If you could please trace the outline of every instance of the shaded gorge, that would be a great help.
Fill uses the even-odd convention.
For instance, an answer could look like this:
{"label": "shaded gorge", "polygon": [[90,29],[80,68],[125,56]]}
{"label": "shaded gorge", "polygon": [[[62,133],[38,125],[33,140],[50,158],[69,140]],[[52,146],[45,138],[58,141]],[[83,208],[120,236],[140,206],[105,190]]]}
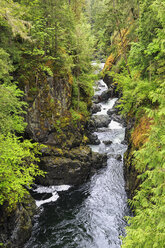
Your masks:
{"label": "shaded gorge", "polygon": [[[106,153],[108,158],[107,167],[101,169],[91,177],[89,181],[80,186],[72,187],[66,185],[60,186],[43,187],[37,186],[33,193],[37,201],[37,205],[40,206],[41,211],[39,215],[35,217],[35,223],[32,232],[32,236],[24,248],[112,248],[117,248],[121,247],[121,241],[120,236],[124,234],[126,223],[124,216],[129,215],[129,210],[127,204],[127,196],[125,190],[125,185],[123,173],[123,155],[127,148],[127,146],[124,141],[125,135],[125,129],[121,118],[117,113],[114,106],[118,99],[111,96],[107,101],[98,103],[101,107],[99,112],[93,114],[94,121],[97,127],[97,115],[108,119],[108,125],[95,128],[94,135],[98,137],[100,145],[90,145],[92,150],[101,153]],[[96,82],[95,93],[98,96],[108,89],[104,82],[101,80]]]}

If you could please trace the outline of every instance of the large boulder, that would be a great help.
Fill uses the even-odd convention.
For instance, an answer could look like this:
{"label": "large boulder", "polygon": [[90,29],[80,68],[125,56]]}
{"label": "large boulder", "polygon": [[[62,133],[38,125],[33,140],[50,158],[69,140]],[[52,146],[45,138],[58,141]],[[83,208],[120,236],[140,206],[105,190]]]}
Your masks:
{"label": "large boulder", "polygon": [[104,91],[99,95],[96,94],[93,98],[93,100],[94,104],[98,104],[98,103],[106,101],[111,97],[113,97],[113,89],[110,88],[110,89]]}
{"label": "large boulder", "polygon": [[95,104],[93,103],[90,110],[92,114],[94,114],[101,111],[101,105],[97,104]]}
{"label": "large boulder", "polygon": [[110,117],[115,113],[117,112],[117,109],[113,108],[114,109],[109,109],[107,112],[107,113]]}
{"label": "large boulder", "polygon": [[105,166],[107,158],[106,155],[98,154],[94,156],[90,148],[86,146],[79,146],[81,147],[74,148],[70,150],[66,150],[56,149],[52,147],[47,149],[43,152],[43,156],[40,163],[40,168],[47,172],[44,178],[39,176],[36,181],[37,183],[45,186],[66,184],[73,185],[79,185],[85,182],[90,176],[93,169],[101,168],[101,167]]}
{"label": "large boulder", "polygon": [[93,124],[95,128],[108,127],[109,124],[111,120],[108,115],[94,115],[90,118],[92,119],[90,121],[92,126]]}
{"label": "large boulder", "polygon": [[106,145],[111,145],[112,143],[112,141],[110,140],[106,140],[102,142]]}
{"label": "large boulder", "polygon": [[111,117],[111,119],[117,122],[118,122],[124,126],[126,126],[125,120],[121,115],[113,114]]}
{"label": "large boulder", "polygon": [[100,96],[100,101],[106,101],[110,98],[113,97],[113,90],[114,89],[110,88],[107,90],[103,91],[101,95]]}
{"label": "large boulder", "polygon": [[88,139],[89,139],[88,144],[95,145],[99,145],[100,144],[100,140],[99,140],[97,135],[89,132],[87,135]]}

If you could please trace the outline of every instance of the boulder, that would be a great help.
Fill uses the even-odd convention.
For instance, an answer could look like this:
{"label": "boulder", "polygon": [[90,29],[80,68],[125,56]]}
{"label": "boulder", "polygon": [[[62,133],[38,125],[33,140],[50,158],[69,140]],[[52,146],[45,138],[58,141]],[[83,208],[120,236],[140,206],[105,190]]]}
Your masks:
{"label": "boulder", "polygon": [[105,74],[104,78],[103,79],[104,83],[105,82],[109,89],[111,89],[112,95],[111,97],[116,97],[121,98],[122,94],[122,92],[118,90],[117,89],[117,85],[118,84],[114,83],[113,77],[108,75],[109,74]]}
{"label": "boulder", "polygon": [[96,105],[97,104],[101,102],[106,101],[111,97],[113,96],[113,91],[110,87],[110,89],[106,90],[101,93],[101,95],[96,95],[93,97],[93,101]]}
{"label": "boulder", "polygon": [[103,80],[106,84],[108,87],[108,88],[112,87],[112,86],[114,82],[113,77],[107,74],[106,73],[103,79]]}
{"label": "boulder", "polygon": [[100,144],[100,140],[99,140],[97,135],[92,133],[88,133],[90,134],[87,134],[87,136],[89,140],[88,144],[95,145],[99,145]]}
{"label": "boulder", "polygon": [[116,160],[121,161],[122,159],[122,155],[121,154],[117,154],[115,157]]}
{"label": "boulder", "polygon": [[120,143],[123,145],[127,145],[127,141],[125,140],[124,140]]}
{"label": "boulder", "polygon": [[111,119],[117,122],[118,122],[124,126],[126,126],[126,120],[120,115],[118,115],[114,113],[111,117]]}
{"label": "boulder", "polygon": [[112,141],[111,140],[107,140],[102,142],[106,145],[111,145],[112,143]]}
{"label": "boulder", "polygon": [[97,171],[97,170],[102,168],[106,166],[107,164],[107,154],[100,154],[96,152],[92,152],[92,173]]}
{"label": "boulder", "polygon": [[91,108],[91,113],[93,114],[101,111],[101,105],[97,104],[93,104]]}
{"label": "boulder", "polygon": [[102,93],[100,96],[100,101],[106,101],[111,97],[113,96],[113,89],[111,88],[103,92]]}
{"label": "boulder", "polygon": [[48,157],[43,157],[40,164],[40,168],[47,172],[46,176],[37,180],[37,184],[39,182],[40,184],[45,186],[54,185],[60,185],[64,184],[77,185],[83,183],[87,178],[90,165],[89,162],[81,161],[77,159],[73,159],[64,157],[59,157],[52,156]]}
{"label": "boulder", "polygon": [[95,128],[108,127],[109,124],[111,120],[109,117],[110,116],[104,115],[95,115],[91,117],[91,124],[93,124]]}
{"label": "boulder", "polygon": [[93,99],[93,103],[96,104],[100,103],[101,101],[100,95],[94,95],[92,101]]}
{"label": "boulder", "polygon": [[107,112],[107,113],[110,117],[115,113],[117,112],[117,109],[113,108],[114,109],[109,109]]}
{"label": "boulder", "polygon": [[95,169],[103,167],[106,163],[107,157],[101,154],[95,154],[94,156],[91,150],[88,146],[79,146],[81,147],[74,148],[70,150],[63,150],[51,148],[44,152],[43,156],[40,162],[40,168],[48,173],[43,177],[38,177],[35,182],[44,186],[57,185],[67,184],[72,185],[79,185],[83,183],[90,177]]}

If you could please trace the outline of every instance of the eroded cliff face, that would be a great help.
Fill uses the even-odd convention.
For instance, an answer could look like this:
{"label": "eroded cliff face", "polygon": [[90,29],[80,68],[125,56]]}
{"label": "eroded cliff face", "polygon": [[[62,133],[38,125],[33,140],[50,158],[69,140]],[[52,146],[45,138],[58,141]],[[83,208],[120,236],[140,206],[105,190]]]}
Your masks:
{"label": "eroded cliff face", "polygon": [[106,157],[92,153],[90,148],[86,146],[86,143],[84,137],[84,132],[86,121],[85,119],[79,120],[76,124],[73,120],[70,110],[72,99],[72,82],[71,78],[66,79],[57,77],[50,77],[42,80],[40,79],[35,92],[32,92],[32,88],[26,86],[25,88],[27,99],[30,102],[27,117],[27,121],[28,125],[26,131],[28,137],[47,146],[42,150],[42,154],[40,158],[40,168],[47,173],[45,177],[37,178],[37,183],[44,185],[53,185],[66,184],[77,185],[83,183],[92,173],[95,169],[105,165],[106,163]]}
{"label": "eroded cliff face", "polygon": [[30,88],[24,87],[27,95],[27,101],[31,97],[30,101],[30,105],[28,109],[28,113],[26,118],[28,125],[26,130],[30,137],[34,140],[38,142],[45,143],[51,143],[55,145],[58,143],[56,135],[58,133],[60,126],[60,119],[65,118],[69,118],[69,110],[71,103],[72,83],[68,80],[56,77],[49,77],[44,79],[36,86],[36,90],[35,95],[32,91],[32,87]]}

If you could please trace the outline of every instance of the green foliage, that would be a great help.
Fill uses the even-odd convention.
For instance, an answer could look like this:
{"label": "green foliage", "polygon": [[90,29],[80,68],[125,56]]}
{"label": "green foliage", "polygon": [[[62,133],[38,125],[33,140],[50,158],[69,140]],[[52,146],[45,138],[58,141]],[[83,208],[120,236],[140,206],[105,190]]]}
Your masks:
{"label": "green foliage", "polygon": [[13,134],[9,134],[6,136],[2,134],[0,136],[0,165],[1,163],[0,170],[0,192],[1,190],[0,199],[0,206],[6,201],[8,202],[10,208],[14,206],[18,201],[21,201],[25,193],[27,192],[26,187],[30,187],[33,182],[35,176],[45,174],[40,170],[36,164],[39,160],[35,155],[38,153],[40,148],[38,144],[34,143],[33,145],[30,141],[26,140],[22,142],[20,139]]}
{"label": "green foliage", "polygon": [[27,140],[21,141],[21,138],[15,136],[14,132],[23,132],[26,124],[24,122],[23,118],[19,115],[25,112],[21,108],[27,104],[18,99],[24,94],[14,85],[4,85],[0,85],[0,134],[0,186],[0,205],[4,203],[4,202],[8,202],[9,208],[11,208],[19,201],[21,201],[26,191],[26,187],[30,187],[36,175],[43,175],[43,172],[39,170],[38,166],[35,164],[40,160],[34,155],[39,154],[40,147],[37,143],[33,143]]}
{"label": "green foliage", "polygon": [[163,247],[165,240],[165,196],[165,128],[165,117],[164,113],[165,107],[165,85],[163,82],[160,87],[156,91],[151,93],[153,102],[158,101],[160,105],[158,110],[147,110],[150,117],[154,118],[154,124],[150,132],[149,140],[144,145],[141,149],[135,152],[135,162],[137,170],[141,173],[139,177],[143,180],[140,188],[131,202],[135,209],[135,216],[129,220],[130,225],[127,229],[127,235],[123,243],[122,247],[132,248],[135,247],[143,248],[144,247]]}
{"label": "green foliage", "polygon": [[132,112],[132,114],[137,114],[147,107],[151,105],[152,100],[150,96],[151,92],[154,92],[159,85],[158,85],[153,81],[149,82],[146,78],[145,80],[140,79],[138,75],[137,76],[137,71],[131,73],[131,77],[127,74],[126,70],[125,73],[114,75],[114,73],[110,74],[113,75],[118,84],[118,88],[122,88],[123,95],[120,101],[119,109],[121,109],[121,114],[125,116],[130,112]]}
{"label": "green foliage", "polygon": [[10,209],[15,206],[18,201],[21,201],[26,191],[26,187],[30,187],[33,182],[35,176],[44,174],[39,169],[36,163],[40,160],[34,155],[39,154],[41,146],[28,140],[24,140],[20,137],[18,137],[13,133],[17,132],[18,133],[23,132],[26,125],[24,122],[24,118],[19,115],[25,113],[22,108],[27,104],[19,99],[23,96],[23,92],[17,88],[18,87],[14,84],[7,85],[3,83],[0,87],[0,166],[0,205],[7,201]]}
{"label": "green foliage", "polygon": [[10,82],[11,79],[10,72],[13,71],[13,67],[11,63],[11,61],[9,57],[9,54],[2,48],[0,48],[0,82]]}
{"label": "green foliage", "polygon": [[74,78],[73,82],[72,101],[72,105],[71,112],[74,120],[78,119],[77,120],[82,118],[82,116],[87,117],[89,116],[88,108],[91,103],[91,98],[93,95],[93,84],[95,76],[96,75],[90,74],[83,74],[78,77],[78,79]]}
{"label": "green foliage", "polygon": [[[94,30],[98,36],[103,36],[103,33],[99,32],[100,23],[103,27],[104,36],[100,39],[106,52],[112,52],[114,56],[118,56],[116,65],[111,65],[109,75],[113,77],[115,83],[118,83],[118,89],[122,89],[123,94],[121,99],[119,108],[122,114],[129,119],[135,117],[138,128],[134,130],[132,137],[138,141],[139,136],[143,134],[143,142],[138,146],[134,147],[136,142],[131,141],[134,151],[134,157],[131,165],[136,167],[139,174],[141,184],[135,194],[134,198],[129,201],[134,210],[134,217],[129,218],[129,225],[126,229],[127,234],[123,241],[122,248],[135,248],[164,247],[165,239],[165,142],[165,85],[164,81],[165,77],[165,64],[164,60],[165,54],[165,2],[160,0],[128,1],[107,1],[99,3],[103,5],[103,9],[99,11],[95,8],[96,13],[92,16],[98,16],[98,20],[105,20],[98,23],[94,22]],[[126,46],[121,42],[125,40],[121,36],[123,30],[128,30],[127,41]],[[144,130],[142,130],[142,124],[145,126]],[[140,125],[140,120],[144,121]],[[125,63],[121,62],[124,58]],[[115,69],[118,65],[118,70]],[[99,2],[95,0],[94,3]],[[147,126],[149,130],[146,130]]]}
{"label": "green foliage", "polygon": [[138,13],[138,7],[137,0],[123,0],[118,0],[120,1],[112,0],[114,1],[108,0],[102,0],[104,1],[96,0],[91,0],[90,11],[90,17],[92,25],[93,31],[96,37],[96,54],[99,55],[99,52],[102,57],[107,56],[109,56],[109,54],[116,45],[113,40],[116,36],[117,32],[121,31],[121,30],[129,27],[130,25],[130,20],[132,19],[136,20]]}
{"label": "green foliage", "polygon": [[71,108],[70,111],[72,119],[72,122],[76,127],[77,125],[83,118],[83,117],[80,113],[80,112],[75,110]]}
{"label": "green foliage", "polygon": [[24,122],[24,118],[21,116],[20,115],[26,112],[22,108],[28,105],[24,102],[19,100],[23,95],[23,92],[19,89],[18,89],[16,85],[6,85],[2,84],[4,85],[0,85],[0,107],[1,105],[0,113],[0,130],[1,134],[5,134],[11,132],[23,132],[26,125]]}
{"label": "green foliage", "polygon": [[1,0],[0,5],[0,24],[4,22],[5,21],[12,30],[13,35],[15,36],[18,34],[24,39],[29,39],[29,37],[27,34],[28,28],[30,27],[30,23],[27,22],[23,20],[24,10],[24,8],[20,5],[14,1],[10,0],[6,1],[7,0]]}
{"label": "green foliage", "polygon": [[123,95],[120,101],[120,105],[121,113],[126,116],[136,116],[136,123],[144,114],[151,122],[148,138],[144,139],[146,141],[134,151],[134,158],[132,164],[139,173],[139,177],[142,182],[134,197],[130,202],[136,216],[129,218],[129,226],[126,228],[127,234],[123,241],[122,248],[164,247],[165,239],[165,212],[164,208],[165,204],[165,157],[165,98],[164,69],[164,48],[163,41],[165,37],[164,28],[164,18],[162,13],[165,13],[164,2],[151,0],[152,1],[143,1],[140,6],[139,26],[135,32],[137,38],[131,44],[130,50],[127,53],[130,72],[129,75],[126,67],[121,67],[120,74],[110,73],[118,84],[118,88],[122,88]]}
{"label": "green foliage", "polygon": [[[26,91],[26,99],[33,102],[34,98],[38,93],[42,84],[47,90],[47,77],[64,78],[72,85],[72,76],[77,83],[73,83],[73,88],[71,112],[75,123],[80,120],[88,116],[88,108],[93,90],[92,87],[92,75],[87,75],[91,73],[91,58],[93,51],[94,37],[91,33],[91,28],[83,11],[84,6],[84,1],[48,0],[0,0],[0,27],[1,31],[0,42],[0,142],[0,161],[1,165],[0,172],[0,205],[7,201],[10,207],[14,206],[18,201],[22,199],[27,187],[31,185],[35,176],[41,174],[35,163],[39,161],[34,155],[39,153],[38,145],[19,137],[20,133],[23,133],[26,126],[24,121],[25,111],[28,106],[23,100],[24,94],[19,88]],[[56,121],[55,126],[58,132],[62,133],[62,125],[66,124],[62,118]]]}

